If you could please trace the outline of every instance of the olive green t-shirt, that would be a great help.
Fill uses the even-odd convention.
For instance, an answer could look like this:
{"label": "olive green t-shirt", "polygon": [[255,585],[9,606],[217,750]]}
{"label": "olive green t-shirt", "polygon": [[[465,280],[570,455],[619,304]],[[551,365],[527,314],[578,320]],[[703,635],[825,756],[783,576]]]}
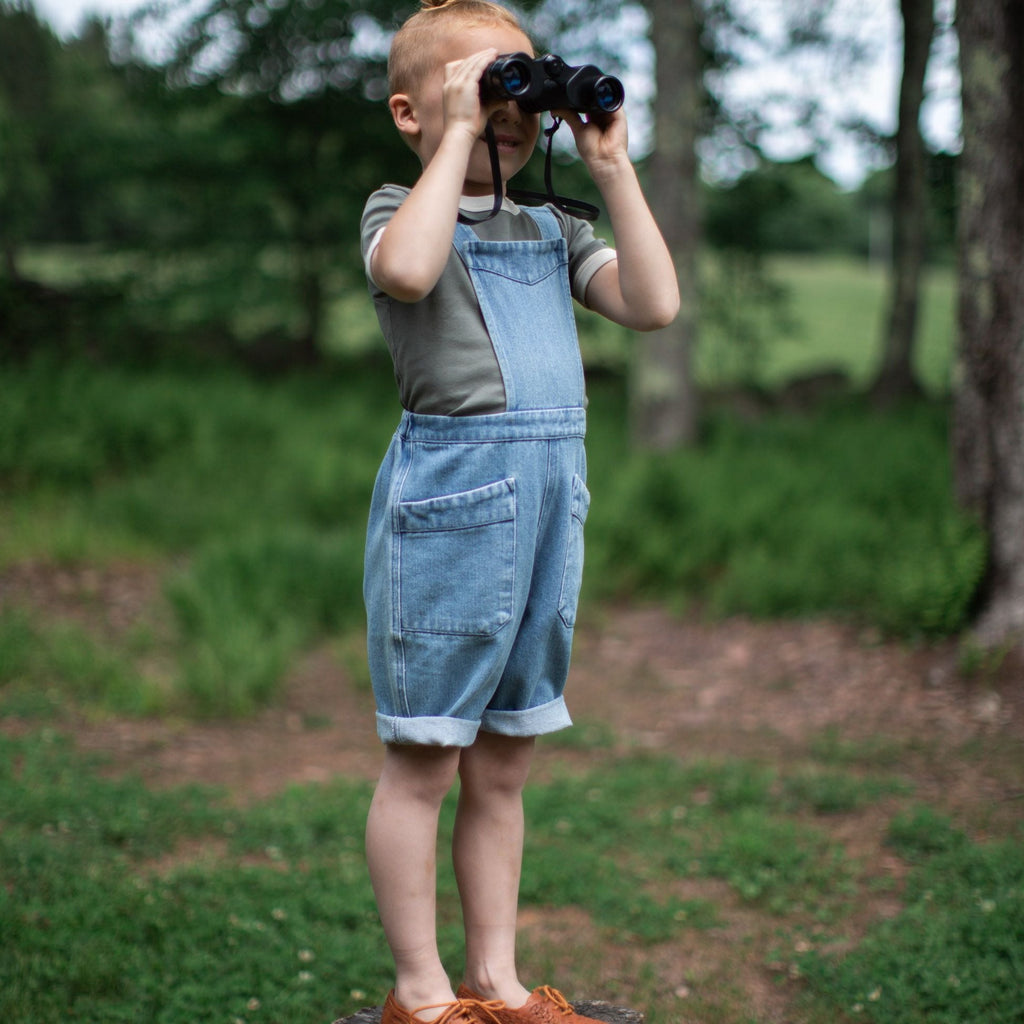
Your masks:
{"label": "olive green t-shirt", "polygon": [[[440,280],[430,294],[416,303],[403,303],[391,298],[377,287],[370,272],[370,258],[384,228],[410,191],[406,188],[388,184],[370,196],[363,213],[361,228],[361,251],[376,312],[393,360],[401,402],[409,411],[437,415],[475,415],[505,412],[506,400],[500,368],[467,269],[453,246]],[[614,250],[594,235],[591,225],[549,206],[561,225],[568,246],[570,287],[573,297],[584,305],[587,287],[597,269],[616,258]],[[531,217],[506,198],[501,210],[493,219],[470,225],[480,239],[501,241],[540,240],[540,231]],[[492,197],[463,198],[461,208],[470,214],[491,209]]]}

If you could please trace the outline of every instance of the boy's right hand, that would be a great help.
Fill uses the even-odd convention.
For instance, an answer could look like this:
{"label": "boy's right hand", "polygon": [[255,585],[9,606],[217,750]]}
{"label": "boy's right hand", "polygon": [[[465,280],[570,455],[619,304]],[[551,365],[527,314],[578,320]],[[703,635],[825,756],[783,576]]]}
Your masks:
{"label": "boy's right hand", "polygon": [[[498,51],[493,46],[461,60],[445,64],[442,92],[443,97],[444,131],[466,129],[475,140],[483,131],[492,109],[484,106],[480,94],[480,82],[486,67],[498,57]],[[501,104],[489,105],[493,108]]]}

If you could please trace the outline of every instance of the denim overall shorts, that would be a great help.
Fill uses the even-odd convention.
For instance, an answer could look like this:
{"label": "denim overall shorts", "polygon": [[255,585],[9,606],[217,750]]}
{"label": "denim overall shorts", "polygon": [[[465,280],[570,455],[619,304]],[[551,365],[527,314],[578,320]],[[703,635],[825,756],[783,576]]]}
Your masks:
{"label": "denim overall shorts", "polygon": [[368,621],[368,655],[377,709],[377,732],[385,743],[469,746],[480,730],[512,736],[535,736],[571,725],[563,698],[582,572],[584,526],[590,499],[586,485],[584,383],[568,280],[568,251],[557,220],[548,209],[528,209],[543,235],[538,241],[481,241],[467,225],[458,224],[454,244],[469,271],[504,379],[507,412],[473,416],[433,416],[405,411],[378,474],[372,498],[365,558],[364,592]]}

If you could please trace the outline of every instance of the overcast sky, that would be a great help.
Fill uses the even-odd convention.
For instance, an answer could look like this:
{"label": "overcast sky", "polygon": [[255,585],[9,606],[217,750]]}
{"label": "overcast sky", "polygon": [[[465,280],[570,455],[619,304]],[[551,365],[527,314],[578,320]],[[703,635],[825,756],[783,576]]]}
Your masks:
{"label": "overcast sky", "polygon": [[[837,4],[838,17],[846,19],[845,27],[861,34],[874,51],[871,65],[844,79],[841,69],[829,68],[826,62],[766,66],[753,61],[730,74],[730,90],[737,96],[759,96],[774,88],[818,90],[826,109],[837,122],[852,115],[861,117],[880,130],[890,132],[895,128],[899,81],[900,29],[897,0],[852,0]],[[937,148],[956,148],[959,130],[958,87],[952,54],[932,62],[929,72],[928,97],[922,117],[924,130],[930,144]],[[76,33],[87,13],[122,16],[141,6],[143,0],[34,0],[36,9],[64,38]],[[866,170],[862,154],[853,143],[838,136],[836,145],[819,160],[823,169],[846,187],[856,187]],[[800,156],[810,148],[808,139],[783,123],[767,147],[772,158],[785,159]],[[792,0],[737,0],[738,5],[770,20],[773,8]]]}

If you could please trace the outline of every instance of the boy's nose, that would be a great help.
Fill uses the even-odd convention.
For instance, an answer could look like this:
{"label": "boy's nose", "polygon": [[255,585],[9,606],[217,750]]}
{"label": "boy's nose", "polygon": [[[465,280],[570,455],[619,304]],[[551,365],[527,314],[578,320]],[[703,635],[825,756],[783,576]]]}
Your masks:
{"label": "boy's nose", "polygon": [[510,122],[514,124],[519,124],[522,119],[522,115],[517,103],[513,100],[507,100],[491,114],[491,118],[496,121],[505,122]]}

